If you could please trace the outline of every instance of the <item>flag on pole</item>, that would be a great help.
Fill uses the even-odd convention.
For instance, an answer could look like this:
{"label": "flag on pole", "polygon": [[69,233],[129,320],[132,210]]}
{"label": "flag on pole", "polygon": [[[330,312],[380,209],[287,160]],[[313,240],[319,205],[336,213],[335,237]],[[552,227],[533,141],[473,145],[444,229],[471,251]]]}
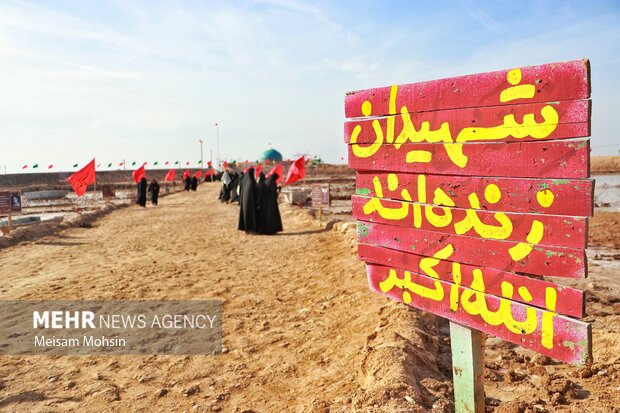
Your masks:
{"label": "flag on pole", "polygon": [[133,178],[136,183],[140,182],[141,179],[146,177],[145,170],[145,165],[142,165],[142,166],[133,171],[132,174]]}
{"label": "flag on pole", "polygon": [[186,170],[183,175],[183,180],[184,182],[187,178],[191,177],[189,176],[191,175],[189,170]]}
{"label": "flag on pole", "polygon": [[169,161],[167,161],[163,164],[165,165],[169,165]]}
{"label": "flag on pole", "polygon": [[131,166],[135,166],[136,165],[136,161],[132,162]]}
{"label": "flag on pole", "polygon": [[111,161],[107,166],[109,169],[112,165],[112,164]]}
{"label": "flag on pole", "polygon": [[255,174],[255,178],[258,180],[260,174],[262,169],[262,164],[260,163],[259,162],[256,166]]}
{"label": "flag on pole", "polygon": [[173,164],[178,165],[179,163],[179,161],[175,161],[175,163]]}
{"label": "flag on pole", "polygon": [[202,162],[204,161],[200,160],[197,162],[202,165],[204,163]]}
{"label": "flag on pole", "polygon": [[285,183],[287,184],[291,184],[295,182],[304,178],[305,176],[305,161],[304,156],[299,157],[289,168],[287,176]]}
{"label": "flag on pole", "polygon": [[208,168],[212,168],[212,162],[210,161],[207,162]]}
{"label": "flag on pole", "polygon": [[124,162],[125,161],[121,162],[120,161],[119,166],[122,166],[126,163]]}
{"label": "flag on pole", "polygon": [[277,165],[266,175],[266,178],[274,174],[277,174],[278,176],[276,182],[280,182],[284,179],[283,174],[283,166],[281,163]]}
{"label": "flag on pole", "polygon": [[153,165],[156,166],[154,165],[158,165],[158,161],[155,161]]}
{"label": "flag on pole", "polygon": [[228,166],[228,162],[226,161],[225,161],[222,163],[222,167],[225,168],[229,167]]}
{"label": "flag on pole", "polygon": [[27,169],[28,167],[27,163],[26,165],[23,165],[21,169]]}
{"label": "flag on pole", "polygon": [[40,165],[36,164],[31,167],[34,169],[38,168],[38,166]]}
{"label": "flag on pole", "polygon": [[87,165],[78,171],[72,174],[67,180],[74,190],[77,196],[80,197],[84,195],[87,189],[88,185],[95,183],[96,179],[95,164],[95,159],[93,158]]}
{"label": "flag on pole", "polygon": [[175,171],[174,169],[170,169],[167,173],[164,178],[164,181],[174,181],[175,177]]}
{"label": "flag on pole", "polygon": [[202,170],[198,170],[200,171],[197,171],[194,175],[195,178],[199,179],[202,175]]}
{"label": "flag on pole", "polygon": [[74,163],[72,167],[74,168],[77,168],[79,164],[77,162],[75,165]]}
{"label": "flag on pole", "polygon": [[48,169],[52,169],[53,168],[53,164],[50,164],[48,167]]}
{"label": "flag on pole", "polygon": [[186,166],[189,166],[190,164],[190,163],[188,160],[186,163]]}

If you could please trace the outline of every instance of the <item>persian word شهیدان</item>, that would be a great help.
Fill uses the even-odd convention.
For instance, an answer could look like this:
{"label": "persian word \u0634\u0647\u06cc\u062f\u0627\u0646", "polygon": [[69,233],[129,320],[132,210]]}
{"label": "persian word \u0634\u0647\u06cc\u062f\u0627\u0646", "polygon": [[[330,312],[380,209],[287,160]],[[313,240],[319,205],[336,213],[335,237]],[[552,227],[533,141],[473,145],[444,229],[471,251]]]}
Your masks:
{"label": "persian word \u0634\u0647\u06cc\u062f\u0627\u0646", "polygon": [[[350,142],[353,155],[360,158],[372,157],[381,147],[384,143],[391,144],[398,150],[406,143],[443,143],[448,156],[455,165],[461,168],[466,168],[468,161],[468,156],[463,153],[463,143],[474,141],[500,141],[509,137],[520,139],[531,137],[535,139],[543,139],[551,135],[558,126],[559,114],[552,105],[545,105],[540,111],[544,121],[538,124],[533,113],[524,114],[522,123],[516,122],[514,114],[506,114],[501,125],[486,127],[467,127],[460,130],[454,139],[448,122],[442,122],[438,129],[431,130],[429,121],[423,121],[418,130],[413,124],[409,109],[405,104],[400,108],[400,115],[403,125],[399,133],[395,135],[396,100],[399,86],[393,85],[390,90],[389,105],[389,114],[385,134],[377,118],[372,121],[372,126],[376,141],[364,147],[356,142],[363,128],[359,124],[355,126],[351,134]],[[507,81],[512,85],[500,93],[499,101],[503,103],[517,99],[532,98],[535,93],[535,86],[530,84],[519,85],[522,77],[521,69],[514,69],[508,72]],[[432,152],[427,150],[412,150],[406,153],[406,163],[430,163],[432,159]],[[361,106],[362,114],[367,117],[372,115],[372,105],[367,99]]]}

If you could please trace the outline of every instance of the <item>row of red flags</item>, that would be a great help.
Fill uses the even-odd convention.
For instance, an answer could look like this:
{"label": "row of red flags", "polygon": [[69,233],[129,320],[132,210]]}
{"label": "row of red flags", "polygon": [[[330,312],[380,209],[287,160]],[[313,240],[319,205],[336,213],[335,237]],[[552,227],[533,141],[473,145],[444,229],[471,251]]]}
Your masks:
{"label": "row of red flags", "polygon": [[[96,180],[95,163],[94,157],[88,164],[78,171],[72,174],[67,180],[74,190],[77,196],[80,197],[84,195],[87,189],[88,185],[94,184]],[[304,155],[295,161],[289,168],[285,184],[291,184],[305,178],[305,162]],[[136,183],[146,176],[145,164],[132,172],[132,177]],[[268,177],[275,173],[279,176],[277,182],[281,182],[283,178],[283,166],[280,162],[265,176]],[[171,169],[165,176],[164,181],[173,181],[175,178],[175,170]],[[255,175],[257,178],[262,169],[262,164],[259,163],[255,169]],[[203,176],[203,170],[199,170],[192,176],[199,178]],[[215,170],[211,169],[204,173],[205,177],[215,174]],[[183,180],[190,178],[191,173],[187,169],[183,176]],[[248,167],[244,172],[246,173],[252,167]],[[225,161],[223,165],[226,169],[227,165]]]}
{"label": "row of red flags", "polygon": [[[275,165],[275,162],[268,159],[266,159],[264,164],[270,164],[272,161]],[[207,167],[210,168],[212,167],[212,161],[207,161]],[[31,168],[35,169],[39,168],[39,164],[35,164],[31,166]],[[123,161],[118,164],[119,167],[126,165],[126,162]],[[224,161],[222,165],[225,169],[228,165],[228,162]],[[21,169],[28,169],[29,165],[26,164],[21,167]],[[46,169],[53,169],[55,165],[51,164]],[[167,160],[163,165],[168,165],[171,163]],[[112,161],[107,166],[108,168],[112,167]],[[187,166],[191,165],[188,160],[185,164]],[[250,160],[245,160],[244,164],[248,164]],[[97,168],[101,167],[101,163],[96,165]],[[143,165],[147,165],[149,163],[144,161]],[[179,164],[179,161],[175,161],[175,165]],[[153,166],[154,165],[158,165],[158,162],[154,162]],[[74,164],[73,167],[77,167],[78,164]],[[136,162],[133,162],[132,165],[136,165]],[[344,156],[339,159],[344,160]],[[306,160],[307,163],[311,160]],[[197,162],[201,164],[201,161]],[[290,162],[290,160],[287,161]]]}

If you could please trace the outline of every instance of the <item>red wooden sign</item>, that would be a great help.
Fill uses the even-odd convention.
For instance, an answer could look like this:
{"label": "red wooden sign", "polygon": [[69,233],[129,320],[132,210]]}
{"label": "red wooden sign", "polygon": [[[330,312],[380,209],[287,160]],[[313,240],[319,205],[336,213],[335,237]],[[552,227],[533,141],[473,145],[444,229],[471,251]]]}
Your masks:
{"label": "red wooden sign", "polygon": [[[366,244],[359,244],[358,251],[359,257],[364,261],[400,269],[404,269],[419,274],[434,277],[435,273],[439,279],[452,283],[456,283],[455,278],[459,285],[465,285],[472,289],[497,296],[502,296],[502,290],[508,288],[512,291],[517,291],[511,299],[540,308],[548,308],[546,288],[554,289],[552,294],[557,297],[555,308],[555,313],[576,317],[583,317],[585,313],[585,307],[584,292],[570,287],[566,287],[537,278],[490,268],[481,268],[444,259],[436,261],[434,259],[415,254],[396,251]],[[431,260],[432,267],[424,263]]]}
{"label": "red wooden sign", "polygon": [[391,171],[400,172],[451,175],[542,178],[587,178],[589,174],[589,140],[561,140],[559,141],[495,143],[471,143],[458,146],[454,144],[432,143],[404,144],[399,147],[395,144],[378,145],[376,150],[369,151],[364,148],[365,153],[356,152],[356,145],[348,145],[349,167],[359,170]]}
{"label": "red wooden sign", "polygon": [[583,363],[591,357],[591,333],[589,324],[575,319],[584,316],[584,292],[543,280],[541,276],[586,277],[587,217],[592,215],[593,183],[589,177],[589,140],[591,111],[588,61],[573,61],[348,93],[345,100],[345,138],[349,153],[349,166],[357,170],[356,196],[352,197],[353,213],[358,222],[359,258],[366,261],[370,286],[376,292],[475,329],[479,329],[563,361]]}
{"label": "red wooden sign", "polygon": [[439,206],[373,198],[352,196],[353,216],[361,221],[367,221],[452,234],[462,235],[476,238],[502,240],[519,242],[525,241],[530,233],[538,227],[541,228],[541,236],[536,245],[545,246],[555,246],[571,248],[585,248],[587,241],[587,223],[586,218],[574,217],[569,220],[562,216],[492,212],[470,209],[451,208],[446,206]]}
{"label": "red wooden sign", "polygon": [[[594,180],[562,179],[487,178],[432,175],[426,175],[422,178],[416,174],[403,174],[368,172],[358,172],[356,182],[356,194],[360,195],[398,200],[406,200],[403,196],[408,194],[416,203],[422,199],[433,199],[438,197],[438,202],[443,198],[445,203],[452,202],[455,207],[497,211],[560,215],[569,215],[585,217],[592,216],[593,208]],[[480,205],[472,204],[470,197],[475,197]]]}
{"label": "red wooden sign", "polygon": [[[345,100],[345,113],[347,118],[377,116],[400,113],[403,107],[420,112],[461,108],[472,108],[523,103],[552,102],[585,99],[590,98],[590,86],[589,63],[586,59],[567,62],[512,69],[404,85],[377,88],[347,93]],[[394,97],[390,94],[395,88],[400,92]],[[394,110],[389,110],[392,102]]]}

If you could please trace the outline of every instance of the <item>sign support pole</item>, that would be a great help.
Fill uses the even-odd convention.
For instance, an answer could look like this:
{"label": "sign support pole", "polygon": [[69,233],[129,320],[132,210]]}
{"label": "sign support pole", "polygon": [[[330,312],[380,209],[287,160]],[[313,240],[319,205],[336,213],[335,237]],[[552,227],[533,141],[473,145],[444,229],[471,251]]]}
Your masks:
{"label": "sign support pole", "polygon": [[484,380],[484,347],[485,333],[477,330],[465,327],[450,321],[450,333],[452,354],[453,372],[453,380],[455,407],[455,413],[483,413],[485,409]]}

